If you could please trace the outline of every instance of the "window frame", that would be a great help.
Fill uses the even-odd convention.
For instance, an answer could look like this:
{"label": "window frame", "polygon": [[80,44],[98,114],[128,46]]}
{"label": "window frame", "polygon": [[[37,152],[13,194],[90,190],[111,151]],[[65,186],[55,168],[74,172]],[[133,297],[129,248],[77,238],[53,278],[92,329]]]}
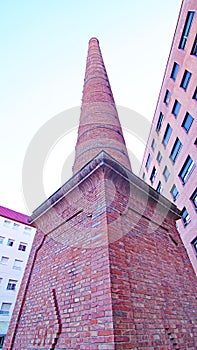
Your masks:
{"label": "window frame", "polygon": [[174,62],[172,69],[170,78],[172,78],[175,82],[176,80],[180,66],[177,62]]}
{"label": "window frame", "polygon": [[175,141],[173,146],[172,147],[171,152],[169,157],[173,163],[174,164],[180,152],[183,145],[182,144],[178,137],[177,137]]}
{"label": "window frame", "polygon": [[15,291],[16,291],[17,287],[17,285],[18,281],[16,280],[9,279],[8,282],[6,289],[6,290]]}
{"label": "window frame", "polygon": [[[25,252],[27,248],[28,244],[24,242],[20,242],[18,248],[19,251],[21,251]],[[21,248],[24,247],[25,247],[25,249]]]}
{"label": "window frame", "polygon": [[[13,247],[14,244],[14,240],[10,238],[8,238],[7,242],[7,246],[12,247]],[[12,244],[9,244],[10,243]]]}
{"label": "window frame", "polygon": [[164,115],[161,111],[160,113],[156,127],[156,132],[159,133],[161,129],[164,119]]}
{"label": "window frame", "polygon": [[[12,303],[8,302],[2,302],[0,310],[0,315],[9,315],[10,314],[10,310],[12,305]],[[3,310],[3,305],[9,305],[9,306],[8,310],[6,307],[7,310]]]}
{"label": "window frame", "polygon": [[164,102],[166,106],[168,106],[171,98],[171,92],[167,89],[165,94],[163,102]]}
{"label": "window frame", "polygon": [[170,191],[170,192],[174,201],[176,201],[177,197],[179,196],[179,192],[175,184],[174,183]]}
{"label": "window frame", "polygon": [[192,48],[191,52],[191,56],[192,55],[197,57],[197,34],[196,34]]}
{"label": "window frame", "polygon": [[[9,257],[7,257],[3,255],[4,256],[1,256],[0,264],[1,263],[3,265],[7,265],[9,260]],[[3,257],[4,258],[6,259],[4,263],[3,261]]]}
{"label": "window frame", "polygon": [[194,93],[192,97],[192,99],[196,100],[197,102],[197,85],[194,92]]}
{"label": "window frame", "polygon": [[181,104],[176,98],[172,109],[172,113],[176,118],[178,116],[181,106]]}
{"label": "window frame", "polygon": [[150,165],[152,161],[152,157],[150,153],[149,152],[145,166],[146,170],[148,171],[150,167]]}
{"label": "window frame", "polygon": [[151,148],[153,151],[153,153],[156,147],[156,142],[154,138],[153,139],[151,144]]}
{"label": "window frame", "polygon": [[178,48],[184,50],[186,45],[187,41],[190,31],[194,16],[195,12],[196,11],[188,11],[184,26],[183,30],[179,44]]}
{"label": "window frame", "polygon": [[164,135],[162,141],[163,145],[166,147],[168,143],[172,133],[172,128],[169,123],[168,123],[166,127]]}
{"label": "window frame", "polygon": [[170,172],[167,166],[165,166],[163,171],[163,175],[166,182],[167,182],[170,176]]}
{"label": "window frame", "polygon": [[[181,125],[181,127],[186,131],[184,132],[188,133],[191,127],[194,120],[194,119],[191,115],[190,113],[186,112],[185,116]],[[188,123],[188,127],[187,125]]]}
{"label": "window frame", "polygon": [[196,212],[197,212],[197,188],[196,188],[190,197],[190,199],[192,202]]}
{"label": "window frame", "polygon": [[163,190],[163,186],[161,182],[162,181],[159,181],[157,186],[156,191],[160,194],[161,194]]}
{"label": "window frame", "polygon": [[[14,263],[12,267],[14,270],[22,270],[23,260],[17,259],[16,259],[15,258]],[[17,262],[20,262],[22,264],[17,264]]]}
{"label": "window frame", "polygon": [[191,219],[187,210],[185,206],[182,210],[182,214],[181,218],[184,226],[185,228],[191,221]]}
{"label": "window frame", "polygon": [[150,180],[153,185],[154,182],[157,174],[156,170],[156,168],[154,165],[150,176]]}
{"label": "window frame", "polygon": [[186,91],[188,87],[192,74],[192,73],[187,70],[185,70],[181,81],[180,86],[184,91]]}
{"label": "window frame", "polygon": [[156,158],[156,159],[158,163],[159,164],[160,164],[162,159],[162,155],[160,151],[159,150]]}
{"label": "window frame", "polygon": [[191,245],[192,245],[194,250],[196,254],[197,257],[197,236],[191,241]]}
{"label": "window frame", "polygon": [[192,173],[195,167],[195,164],[193,160],[190,156],[191,155],[188,155],[178,175],[182,182],[182,185],[186,185],[185,184],[188,180]]}

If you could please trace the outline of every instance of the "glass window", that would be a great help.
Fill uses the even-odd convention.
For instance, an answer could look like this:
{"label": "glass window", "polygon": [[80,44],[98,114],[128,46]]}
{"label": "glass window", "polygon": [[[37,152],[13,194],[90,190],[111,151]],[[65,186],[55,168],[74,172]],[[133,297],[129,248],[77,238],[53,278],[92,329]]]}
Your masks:
{"label": "glass window", "polygon": [[6,237],[0,236],[0,244],[3,244],[4,238]]}
{"label": "glass window", "polygon": [[186,208],[184,207],[182,210],[182,219],[184,226],[187,226],[191,220],[188,212]]}
{"label": "glass window", "polygon": [[8,227],[10,226],[11,222],[12,221],[6,220],[4,220],[3,226]]}
{"label": "glass window", "polygon": [[175,81],[178,73],[179,67],[180,67],[178,63],[174,62],[174,63],[171,74],[171,78]]}
{"label": "glass window", "polygon": [[163,175],[165,179],[166,183],[170,175],[170,173],[166,165],[163,172]]}
{"label": "glass window", "polygon": [[171,94],[169,90],[167,90],[164,98],[164,102],[167,106],[169,104],[170,100]]}
{"label": "glass window", "polygon": [[29,227],[24,227],[24,233],[28,235],[32,234],[31,233],[31,228]]}
{"label": "glass window", "polygon": [[16,286],[18,281],[16,280],[9,279],[9,281],[7,285],[7,290],[11,290],[15,291],[16,290]]}
{"label": "glass window", "polygon": [[191,157],[190,158],[189,154],[183,166],[180,171],[178,176],[181,178],[183,186],[186,183],[190,176],[192,172],[195,167],[195,164]]}
{"label": "glass window", "polygon": [[176,201],[177,198],[179,194],[179,192],[176,186],[174,185],[173,185],[170,192],[172,195],[174,201]]}
{"label": "glass window", "polygon": [[161,194],[163,189],[163,187],[161,181],[159,181],[157,186],[156,191]]}
{"label": "glass window", "polygon": [[16,223],[13,224],[13,229],[17,229],[15,230],[19,229],[20,225]]}
{"label": "glass window", "polygon": [[180,151],[182,147],[182,143],[180,142],[179,138],[176,138],[176,140],[172,148],[172,150],[170,156],[170,157],[173,162],[174,164]]}
{"label": "glass window", "polygon": [[148,172],[152,159],[152,158],[150,154],[151,153],[149,153],[145,167],[146,167],[146,168]]}
{"label": "glass window", "polygon": [[183,121],[182,125],[181,125],[185,130],[187,133],[188,133],[191,126],[193,122],[194,118],[187,112]]}
{"label": "glass window", "polygon": [[192,194],[190,198],[190,199],[192,202],[194,206],[196,211],[197,211],[197,187],[194,192]]}
{"label": "glass window", "polygon": [[162,143],[163,141],[164,146],[166,146],[170,138],[172,131],[172,129],[170,125],[168,124],[165,131],[163,139]]}
{"label": "glass window", "polygon": [[160,165],[162,158],[162,154],[161,156],[160,150],[157,155],[157,160]]}
{"label": "glass window", "polygon": [[192,49],[191,54],[192,55],[197,56],[197,33],[196,35]]}
{"label": "glass window", "polygon": [[10,303],[3,302],[1,305],[0,314],[9,315],[9,311],[11,307],[12,304]]}
{"label": "glass window", "polygon": [[153,139],[151,145],[152,150],[154,151],[156,147],[156,143],[155,139]]}
{"label": "glass window", "polygon": [[181,87],[186,91],[187,88],[192,74],[189,71],[185,70],[180,86]]}
{"label": "glass window", "polygon": [[9,257],[2,256],[0,262],[2,264],[7,264],[9,260]]}
{"label": "glass window", "polygon": [[186,20],[182,34],[181,39],[179,45],[179,49],[183,49],[184,51],[185,47],[189,34],[193,19],[195,12],[193,11],[189,11],[187,15]]}
{"label": "glass window", "polygon": [[158,121],[156,128],[156,130],[158,133],[161,129],[162,123],[163,125],[164,116],[162,112],[161,112],[159,116]]}
{"label": "glass window", "polygon": [[172,111],[172,113],[176,118],[180,110],[181,105],[178,100],[175,100]]}
{"label": "glass window", "polygon": [[7,244],[8,246],[12,247],[14,243],[14,240],[12,239],[8,239]]}
{"label": "glass window", "polygon": [[191,243],[194,249],[196,254],[197,254],[197,237],[195,237],[195,238]]}
{"label": "glass window", "polygon": [[22,251],[26,251],[27,245],[26,243],[22,243],[22,241],[19,245],[19,246],[18,250]]}
{"label": "glass window", "polygon": [[151,183],[153,183],[155,179],[156,175],[156,170],[155,166],[154,166],[151,173],[150,179]]}
{"label": "glass window", "polygon": [[196,100],[197,100],[197,86],[195,90],[192,98]]}
{"label": "glass window", "polygon": [[17,270],[21,270],[22,269],[23,261],[21,260],[15,259],[13,267],[13,269]]}

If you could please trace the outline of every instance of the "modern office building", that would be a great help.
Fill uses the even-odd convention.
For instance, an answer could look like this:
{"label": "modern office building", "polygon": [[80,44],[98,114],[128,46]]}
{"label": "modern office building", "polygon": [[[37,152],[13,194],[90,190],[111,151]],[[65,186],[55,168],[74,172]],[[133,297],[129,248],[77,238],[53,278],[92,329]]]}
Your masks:
{"label": "modern office building", "polygon": [[175,203],[178,208],[182,210],[182,220],[177,225],[179,233],[186,248],[190,259],[195,270],[197,273],[197,166],[197,61],[197,0],[184,0],[181,7],[177,24],[168,60],[154,116],[141,167],[140,176],[149,184],[160,193]]}
{"label": "modern office building", "polygon": [[2,347],[4,339],[8,329],[9,323],[15,303],[25,268],[28,259],[35,233],[36,229],[27,223],[27,216],[4,207],[0,206],[0,348]]}

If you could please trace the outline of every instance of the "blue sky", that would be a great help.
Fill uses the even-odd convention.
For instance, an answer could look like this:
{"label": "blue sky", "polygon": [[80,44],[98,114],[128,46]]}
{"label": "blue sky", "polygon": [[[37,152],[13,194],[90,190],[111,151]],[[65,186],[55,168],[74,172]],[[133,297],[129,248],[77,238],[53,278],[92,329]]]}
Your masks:
{"label": "blue sky", "polygon": [[[1,153],[0,204],[21,212],[29,213],[23,200],[22,185],[22,170],[24,157],[30,141],[43,124],[62,111],[80,105],[82,92],[88,41],[93,35],[98,38],[114,96],[117,104],[135,110],[151,121],[153,116],[181,4],[181,0],[143,0],[139,1],[129,0],[102,0],[98,1],[82,0],[34,0],[30,1],[20,0],[1,0],[0,5],[0,44],[1,48],[0,63],[0,101],[1,135],[0,139]],[[32,177],[36,176],[36,170]]]}

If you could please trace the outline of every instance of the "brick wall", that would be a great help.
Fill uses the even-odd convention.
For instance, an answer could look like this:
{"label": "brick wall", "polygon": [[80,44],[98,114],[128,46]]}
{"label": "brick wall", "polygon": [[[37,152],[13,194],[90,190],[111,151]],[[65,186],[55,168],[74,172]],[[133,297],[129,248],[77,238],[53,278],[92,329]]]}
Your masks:
{"label": "brick wall", "polygon": [[37,217],[36,224],[39,229],[37,233],[15,310],[3,350],[64,349],[106,350],[115,349],[156,349],[160,350],[175,349],[196,349],[197,343],[196,278],[175,227],[175,220],[179,213],[173,205],[130,172],[122,167],[110,157],[102,153],[77,174],[33,214],[32,218]]}

